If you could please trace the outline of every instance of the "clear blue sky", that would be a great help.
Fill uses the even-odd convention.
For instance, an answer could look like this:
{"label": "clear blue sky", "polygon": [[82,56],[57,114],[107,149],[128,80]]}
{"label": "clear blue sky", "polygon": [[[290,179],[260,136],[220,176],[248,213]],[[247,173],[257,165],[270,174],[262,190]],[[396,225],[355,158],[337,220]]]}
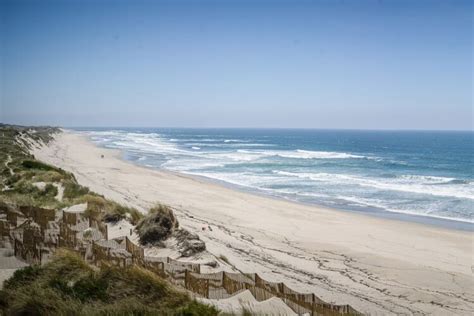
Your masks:
{"label": "clear blue sky", "polygon": [[401,1],[297,1],[180,1],[1,1],[1,122],[24,124],[48,124],[66,126],[285,127],[385,129],[472,129],[473,113],[472,71],[473,7],[470,1]]}

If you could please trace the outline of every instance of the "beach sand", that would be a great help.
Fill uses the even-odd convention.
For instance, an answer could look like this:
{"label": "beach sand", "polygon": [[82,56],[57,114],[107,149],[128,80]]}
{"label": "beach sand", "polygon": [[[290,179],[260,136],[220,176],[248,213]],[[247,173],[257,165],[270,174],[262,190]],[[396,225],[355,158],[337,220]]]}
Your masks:
{"label": "beach sand", "polygon": [[[232,265],[244,272],[257,272],[270,281],[284,282],[295,290],[314,293],[325,301],[341,304],[350,304],[359,311],[374,314],[471,314],[474,310],[473,233],[352,213],[315,206],[309,206],[237,191],[205,180],[175,173],[149,169],[124,161],[118,151],[96,147],[83,136],[67,131],[58,135],[50,145],[33,151],[36,158],[74,173],[79,183],[106,197],[138,208],[143,211],[159,201],[174,208],[181,226],[199,234],[212,254],[225,256]],[[201,231],[209,225],[213,228]]]}

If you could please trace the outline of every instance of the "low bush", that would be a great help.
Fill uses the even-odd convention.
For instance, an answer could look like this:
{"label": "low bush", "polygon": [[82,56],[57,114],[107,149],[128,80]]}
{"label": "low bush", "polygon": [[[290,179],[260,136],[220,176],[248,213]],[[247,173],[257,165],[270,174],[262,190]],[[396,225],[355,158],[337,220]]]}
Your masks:
{"label": "low bush", "polygon": [[4,284],[4,288],[9,289],[10,289],[21,286],[27,286],[33,282],[40,274],[41,270],[39,266],[33,265],[34,266],[29,266],[15,271],[13,275],[10,279],[6,280]]}
{"label": "low bush", "polygon": [[39,172],[35,175],[34,180],[38,182],[59,182],[67,177],[64,174],[54,170],[50,170],[48,171]]}
{"label": "low bush", "polygon": [[139,235],[140,243],[144,245],[149,244],[153,244],[157,245],[171,236],[174,231],[179,228],[179,224],[171,209],[163,205],[159,205],[149,210],[149,214],[140,220],[136,228]]}
{"label": "low bush", "polygon": [[105,212],[103,215],[103,220],[106,222],[115,222],[119,221],[123,219],[129,219],[132,224],[136,225],[143,217],[143,216],[139,211],[134,208],[126,206],[113,202],[109,202],[105,208]]}
{"label": "low bush", "polygon": [[49,183],[45,186],[44,190],[41,191],[40,195],[54,198],[58,193],[58,189],[53,185]]}
{"label": "low bush", "polygon": [[59,169],[49,165],[36,160],[24,160],[21,164],[24,168],[29,169],[37,169],[47,171],[52,171],[63,172],[63,171]]}
{"label": "low bush", "polygon": [[87,194],[89,194],[89,189],[86,187],[82,186],[78,184],[74,181],[68,180],[70,181],[65,181],[63,182],[64,188],[63,198],[67,199],[72,200],[79,198]]}

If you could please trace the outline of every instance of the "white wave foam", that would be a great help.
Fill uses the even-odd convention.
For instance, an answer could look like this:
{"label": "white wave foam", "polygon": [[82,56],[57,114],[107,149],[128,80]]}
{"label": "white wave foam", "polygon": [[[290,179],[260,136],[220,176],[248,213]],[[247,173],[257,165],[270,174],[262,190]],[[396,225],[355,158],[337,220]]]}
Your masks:
{"label": "white wave foam", "polygon": [[470,199],[474,199],[474,186],[471,184],[457,184],[451,185],[437,186],[440,182],[447,183],[453,180],[453,178],[411,175],[394,178],[388,178],[383,180],[372,178],[366,178],[358,176],[339,174],[317,173],[297,173],[284,171],[274,170],[273,173],[284,176],[293,177],[315,181],[341,185],[356,185],[375,188],[381,190],[402,191],[412,193],[426,194],[438,196],[461,198]]}
{"label": "white wave foam", "polygon": [[369,157],[338,152],[314,151],[301,150],[285,151],[267,150],[263,151],[259,150],[250,150],[240,149],[234,153],[226,154],[232,159],[237,160],[241,159],[246,161],[258,159],[265,157],[276,157],[296,159],[356,159],[369,158]]}
{"label": "white wave foam", "polygon": [[362,158],[366,158],[365,156],[355,155],[346,153],[336,152],[318,151],[314,151],[302,150],[298,149],[298,150],[290,152],[279,152],[275,155],[282,157],[288,158],[311,159],[346,159],[355,158],[359,159]]}
{"label": "white wave foam", "polygon": [[275,181],[275,178],[271,176],[266,176],[258,175],[250,173],[240,173],[218,172],[209,172],[191,171],[187,171],[184,173],[201,176],[233,184],[241,186],[260,190],[265,191],[270,191],[274,192],[275,191],[270,189],[266,189],[262,186],[266,183],[270,183]]}
{"label": "white wave foam", "polygon": [[[135,133],[119,131],[104,131],[102,132],[93,132],[91,135],[104,137],[103,141],[112,141],[117,148],[141,150],[147,152],[159,153],[164,155],[169,154],[173,154],[194,155],[192,151],[188,151],[180,148],[175,144],[182,141],[194,149],[209,146],[210,143],[222,141],[222,140],[211,138],[199,138],[179,139],[171,138],[166,140],[156,133]],[[244,161],[246,162],[266,157],[275,157],[295,159],[352,159],[371,158],[369,157],[341,152],[313,151],[303,150],[299,149],[295,150],[259,150],[239,149],[235,151],[215,153],[210,153],[204,158],[215,159],[229,159],[230,163],[238,161]],[[248,147],[271,146],[271,144],[249,143],[243,140],[237,139],[224,139],[225,146]]]}
{"label": "white wave foam", "polygon": [[331,203],[334,198],[344,201],[349,202],[362,207],[373,207],[394,213],[422,216],[451,220],[462,222],[474,223],[473,219],[464,217],[460,218],[440,215],[431,213],[428,211],[419,210],[401,209],[392,207],[386,200],[368,199],[360,197],[339,195],[335,196],[328,194],[309,192],[303,192],[293,189],[271,189],[262,187],[262,184],[267,183],[274,183],[276,179],[266,176],[264,177],[253,174],[245,173],[241,174],[231,173],[199,172],[185,172],[189,174],[202,176],[213,179],[248,188],[257,189],[260,191],[264,191],[274,196],[278,196],[298,202],[298,196],[305,196],[313,198],[323,199],[330,204],[339,204],[334,201]]}
{"label": "white wave foam", "polygon": [[124,134],[124,132],[119,130],[108,130],[106,131],[89,131],[79,132],[89,135],[107,136],[115,136]]}
{"label": "white wave foam", "polygon": [[460,218],[440,215],[434,214],[432,212],[425,210],[417,210],[394,208],[388,204],[387,206],[387,201],[378,199],[368,199],[359,197],[351,196],[338,196],[337,198],[364,206],[368,206],[377,208],[382,209],[389,212],[412,215],[419,216],[424,216],[442,219],[451,220],[462,222],[474,223],[474,219],[464,217]]}
{"label": "white wave foam", "polygon": [[224,140],[224,143],[241,143],[248,142],[243,140],[237,139],[228,139]]}
{"label": "white wave foam", "polygon": [[[360,175],[301,172],[274,170],[272,174],[219,172],[225,168],[238,164],[271,163],[278,159],[278,163],[290,164],[300,164],[305,158],[309,162],[327,159],[373,159],[379,162],[382,158],[345,152],[318,151],[302,150],[266,150],[254,148],[237,149],[241,146],[253,147],[253,143],[226,141],[222,139],[200,138],[193,138],[194,143],[181,139],[168,139],[156,133],[129,133],[122,131],[103,131],[86,134],[94,137],[95,142],[105,143],[109,146],[143,154],[149,156],[151,162],[154,154],[166,160],[161,166],[171,170],[203,176],[254,189],[263,190],[281,196],[291,194],[294,200],[304,199],[304,196],[311,196],[317,199],[330,201],[339,198],[346,201],[368,206],[379,207],[393,212],[452,219],[435,214],[424,214],[422,210],[400,210],[406,206],[393,206],[389,199],[380,201],[368,200],[358,194],[365,195],[365,192],[376,193],[377,197],[387,195],[378,191],[391,191],[404,192],[412,194],[427,194],[432,196],[474,200],[474,183],[453,178],[419,175],[406,175],[390,178],[367,177]],[[322,187],[328,188],[323,192],[311,192],[311,188]],[[338,196],[344,190],[344,194],[356,194],[354,198]],[[279,183],[276,190],[269,184]],[[158,163],[156,165],[146,164],[151,167],[157,167]],[[406,205],[407,208],[412,207],[416,205]],[[211,150],[209,146],[218,147]],[[406,194],[398,196],[414,196]],[[272,144],[261,144],[267,146]],[[387,157],[382,160],[387,161]],[[423,199],[427,197],[419,196]],[[458,220],[465,221],[464,218]]]}

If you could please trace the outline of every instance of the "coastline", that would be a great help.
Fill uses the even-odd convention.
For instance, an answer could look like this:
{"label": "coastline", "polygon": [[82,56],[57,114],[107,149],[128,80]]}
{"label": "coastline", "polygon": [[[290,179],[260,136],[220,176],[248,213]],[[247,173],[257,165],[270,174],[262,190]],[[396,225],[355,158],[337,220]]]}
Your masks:
{"label": "coastline", "polygon": [[[64,130],[52,145],[35,151],[35,156],[40,160],[50,163],[74,173],[80,183],[111,199],[136,206],[143,211],[154,203],[160,201],[173,207],[176,211],[182,226],[200,234],[208,246],[209,251],[217,255],[224,255],[240,270],[247,272],[259,272],[276,281],[284,281],[301,291],[313,292],[326,301],[350,304],[360,311],[368,313],[426,313],[443,314],[448,313],[469,314],[474,308],[472,265],[472,232],[468,232],[384,218],[312,205],[299,204],[281,199],[236,190],[194,176],[142,167],[122,159],[120,151],[98,147],[84,137]],[[213,226],[213,231],[200,231],[204,225]],[[105,159],[100,158],[100,153],[105,153]]]}
{"label": "coastline", "polygon": [[[384,207],[383,204],[357,203],[353,203],[350,195],[345,199],[335,202],[331,200],[329,202],[316,197],[309,199],[305,197],[312,194],[303,194],[303,197],[297,193],[293,194],[281,194],[278,190],[274,190],[249,184],[244,181],[240,181],[234,182],[232,177],[228,179],[224,178],[216,177],[205,172],[186,171],[185,160],[182,164],[185,168],[170,169],[158,165],[150,165],[146,149],[138,160],[134,149],[116,148],[121,154],[117,157],[142,167],[181,175],[211,183],[242,192],[274,199],[292,202],[297,204],[353,213],[406,222],[411,222],[451,229],[474,232],[474,220],[470,217],[463,217],[436,215],[436,206],[433,212],[429,211],[433,205],[428,203],[421,207],[419,212],[409,209],[406,210],[402,207]],[[76,128],[71,130],[71,132],[83,134],[87,140],[92,142],[97,146],[101,148],[110,148],[93,140],[98,138],[91,135],[90,129]],[[363,157],[378,161],[389,158],[382,158],[369,153],[357,153]],[[430,186],[424,188],[426,195],[438,196],[439,192],[431,192]],[[444,176],[439,175],[437,176],[425,176],[428,178],[437,178],[441,182]],[[119,128],[115,128],[110,132],[114,133],[121,130]],[[327,181],[328,186],[333,185],[332,181]],[[150,133],[158,132],[153,129],[149,129]],[[345,192],[350,192],[352,188],[347,188]],[[165,147],[164,156],[168,153]],[[177,141],[177,139],[170,138],[171,141]],[[172,162],[176,159],[168,157]],[[399,188],[402,192],[407,188]],[[134,129],[130,129],[130,132],[135,133]],[[442,200],[438,200],[437,203],[442,203]],[[104,129],[98,129],[102,131],[107,131]],[[193,137],[188,134],[187,137]],[[207,152],[202,154],[206,156]],[[164,162],[163,166],[168,164]],[[453,212],[458,209],[454,208]],[[246,148],[243,152],[247,152]]]}
{"label": "coastline", "polygon": [[[332,207],[321,204],[309,202],[307,203],[300,201],[279,196],[261,191],[254,190],[251,188],[200,175],[163,169],[157,169],[153,167],[141,164],[128,160],[123,157],[124,151],[117,149],[113,149],[100,146],[96,144],[85,135],[79,134],[83,139],[98,148],[113,152],[114,158],[124,161],[140,168],[144,168],[148,170],[157,171],[192,180],[205,184],[212,184],[232,190],[236,190],[242,193],[249,194],[269,199],[297,204],[303,206],[329,210],[338,213],[350,213],[363,216],[375,217],[387,220],[400,222],[398,224],[411,223],[424,226],[426,225],[444,229],[464,231],[474,233],[474,222],[468,222],[452,218],[422,215],[423,214],[397,212],[374,208],[355,209],[347,208],[344,209]],[[75,130],[62,129],[62,131],[67,133],[78,134]]]}
{"label": "coastline", "polygon": [[[474,222],[468,222],[446,217],[430,216],[414,213],[389,211],[382,209],[372,208],[374,209],[364,208],[365,209],[337,208],[315,203],[307,203],[293,199],[287,199],[280,196],[251,189],[224,181],[203,176],[178,172],[164,169],[160,169],[160,171],[167,172],[179,176],[186,177],[206,183],[210,183],[225,187],[232,190],[237,190],[241,192],[276,200],[283,201],[310,207],[323,208],[336,212],[347,212],[364,216],[374,216],[383,219],[397,221],[401,223],[413,223],[421,225],[426,225],[446,229],[470,232],[474,232]],[[152,170],[158,170],[152,167],[144,166],[122,158],[119,151],[119,158],[140,167]]]}

